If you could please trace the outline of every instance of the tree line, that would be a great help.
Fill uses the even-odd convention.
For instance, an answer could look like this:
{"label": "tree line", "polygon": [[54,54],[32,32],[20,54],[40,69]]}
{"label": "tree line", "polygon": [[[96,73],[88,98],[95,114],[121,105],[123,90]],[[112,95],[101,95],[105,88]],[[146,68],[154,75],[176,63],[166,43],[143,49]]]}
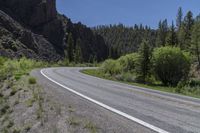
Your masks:
{"label": "tree line", "polygon": [[200,38],[199,34],[200,30],[200,15],[194,17],[193,13],[189,10],[184,17],[182,9],[180,6],[177,13],[176,22],[172,21],[169,25],[167,19],[159,21],[158,25],[158,29],[151,29],[151,28],[147,26],[143,26],[142,24],[138,25],[134,25],[133,27],[127,27],[122,24],[114,25],[96,26],[98,27],[93,28],[93,31],[103,37],[106,43],[109,48],[109,57],[113,58],[117,58],[128,53],[137,52],[143,40],[148,40],[150,48],[151,47],[152,48],[164,46],[174,46],[178,47],[182,50],[184,50],[190,52],[195,56],[195,60],[198,61],[199,66],[200,64]]}
{"label": "tree line", "polygon": [[200,15],[194,17],[192,12],[188,11],[184,17],[183,15],[182,8],[179,8],[178,11],[175,24],[172,20],[172,22],[169,26],[167,19],[161,20],[158,24],[158,29],[155,30],[148,27],[149,26],[136,25],[133,27],[126,27],[121,24],[120,25],[100,26],[93,29],[95,33],[102,35],[110,49],[109,52],[110,59],[107,60],[103,63],[98,71],[98,73],[104,77],[122,81],[131,82],[136,82],[154,85],[161,85],[167,86],[174,87],[176,92],[183,93],[200,94],[199,88],[200,84],[199,76],[197,74],[200,69]]}

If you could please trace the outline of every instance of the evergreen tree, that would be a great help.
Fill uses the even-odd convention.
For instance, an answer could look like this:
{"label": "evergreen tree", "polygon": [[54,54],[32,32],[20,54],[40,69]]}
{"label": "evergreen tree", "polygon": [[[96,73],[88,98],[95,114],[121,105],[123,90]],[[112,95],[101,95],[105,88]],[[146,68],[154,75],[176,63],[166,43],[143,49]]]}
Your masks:
{"label": "evergreen tree", "polygon": [[71,63],[73,61],[74,47],[74,41],[71,33],[69,33],[68,38],[67,44],[67,48],[68,58]]}
{"label": "evergreen tree", "polygon": [[145,40],[143,40],[141,44],[139,49],[139,53],[140,57],[139,57],[138,61],[137,65],[138,63],[136,70],[137,68],[137,72],[139,76],[139,78],[142,82],[146,82],[147,76],[148,78],[150,71],[149,73],[150,69],[150,64],[151,54],[151,50],[149,45],[149,41]]}
{"label": "evergreen tree", "polygon": [[160,21],[159,24],[158,29],[156,42],[156,46],[160,47],[161,46],[165,46],[166,42],[166,39],[168,30],[168,26],[167,19],[163,20],[165,21]]}
{"label": "evergreen tree", "polygon": [[189,50],[191,43],[191,38],[192,26],[194,25],[194,21],[192,12],[190,11],[189,11],[184,18],[184,19],[177,33],[178,43],[179,47],[183,50]]}
{"label": "evergreen tree", "polygon": [[186,15],[184,19],[183,24],[182,30],[181,32],[183,33],[181,33],[183,37],[181,37],[182,41],[183,41],[182,48],[182,49],[187,50],[189,49],[191,41],[191,37],[192,27],[194,23],[193,15],[191,11],[189,11]]}
{"label": "evergreen tree", "polygon": [[190,11],[189,10],[184,19],[184,25],[186,29],[187,32],[190,32],[194,23],[193,15],[194,14]]}
{"label": "evergreen tree", "polygon": [[181,49],[185,49],[185,44],[184,46],[185,39],[185,35],[186,37],[185,33],[186,35],[185,30],[183,23],[177,32],[178,45]]}
{"label": "evergreen tree", "polygon": [[168,45],[175,46],[177,43],[177,37],[174,24],[172,21],[172,26],[171,26],[167,37],[166,42]]}
{"label": "evergreen tree", "polygon": [[195,55],[197,59],[199,67],[200,67],[200,22],[196,22],[194,26],[193,25],[192,38],[192,44],[191,49],[192,51]]}
{"label": "evergreen tree", "polygon": [[179,7],[176,20],[176,25],[178,30],[179,30],[182,24],[183,14],[182,9],[183,8]]}
{"label": "evergreen tree", "polygon": [[82,63],[82,55],[81,46],[81,42],[80,37],[78,40],[77,38],[76,45],[74,52],[74,59],[75,63]]}

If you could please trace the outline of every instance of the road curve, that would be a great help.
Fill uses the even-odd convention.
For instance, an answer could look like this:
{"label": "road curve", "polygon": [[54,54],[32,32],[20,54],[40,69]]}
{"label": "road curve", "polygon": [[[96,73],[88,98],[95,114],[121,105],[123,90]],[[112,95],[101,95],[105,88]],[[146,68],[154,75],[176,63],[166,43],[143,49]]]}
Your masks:
{"label": "road curve", "polygon": [[101,106],[102,105],[106,108],[127,118],[131,117],[130,118],[143,125],[155,131],[160,132],[185,133],[191,132],[194,133],[200,133],[200,101],[199,99],[167,93],[162,92],[129,85],[112,81],[102,79],[80,73],[79,71],[86,68],[48,68],[46,69],[42,69],[42,74],[47,78],[53,81],[59,85],[67,89],[71,89],[71,92],[76,93],[84,98],[85,98]]}

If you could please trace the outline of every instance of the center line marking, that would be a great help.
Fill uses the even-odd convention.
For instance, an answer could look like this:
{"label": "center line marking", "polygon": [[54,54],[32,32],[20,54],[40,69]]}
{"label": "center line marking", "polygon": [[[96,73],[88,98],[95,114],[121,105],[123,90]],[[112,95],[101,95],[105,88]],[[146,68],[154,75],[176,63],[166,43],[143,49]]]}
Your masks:
{"label": "center line marking", "polygon": [[83,98],[88,100],[89,101],[94,103],[108,110],[124,117],[128,119],[141,125],[150,129],[159,133],[170,133],[162,129],[150,124],[139,119],[129,115],[116,109],[109,106],[93,99],[78,92],[65,86],[66,85],[63,85],[52,79],[46,75],[45,75],[43,71],[46,69],[42,69],[41,71],[40,69],[40,73],[45,77],[54,83],[60,86],[73,93]]}

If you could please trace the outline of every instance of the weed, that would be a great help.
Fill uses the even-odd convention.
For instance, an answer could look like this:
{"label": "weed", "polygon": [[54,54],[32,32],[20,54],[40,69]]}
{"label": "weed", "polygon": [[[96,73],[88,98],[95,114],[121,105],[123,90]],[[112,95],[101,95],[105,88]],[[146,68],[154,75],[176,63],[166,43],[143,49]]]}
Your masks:
{"label": "weed", "polygon": [[0,98],[2,98],[4,96],[2,92],[0,92]]}
{"label": "weed", "polygon": [[10,108],[9,105],[6,104],[2,106],[1,111],[1,115],[5,114],[8,110]]}
{"label": "weed", "polygon": [[72,126],[76,126],[80,125],[80,121],[79,121],[74,117],[69,117],[67,120],[69,124],[70,125]]}
{"label": "weed", "polygon": [[4,123],[9,120],[9,116],[10,115],[6,114],[3,119],[2,122],[3,123]]}
{"label": "weed", "polygon": [[32,126],[30,124],[26,124],[24,127],[24,131],[26,132],[30,131],[30,130]]}
{"label": "weed", "polygon": [[16,94],[17,90],[16,88],[12,88],[12,91],[10,92],[10,96],[12,96]]}
{"label": "weed", "polygon": [[13,127],[14,123],[13,121],[8,121],[7,128],[9,128]]}
{"label": "weed", "polygon": [[32,107],[34,102],[35,102],[35,99],[31,98],[29,99],[25,102],[27,106],[28,107]]}
{"label": "weed", "polygon": [[19,100],[17,100],[14,102],[14,106],[15,105],[19,104]]}
{"label": "weed", "polygon": [[19,128],[15,128],[17,127],[14,128],[12,133],[20,133],[21,131],[21,129]]}
{"label": "weed", "polygon": [[36,84],[36,78],[32,77],[30,77],[28,81],[30,85],[31,84]]}
{"label": "weed", "polygon": [[97,128],[96,127],[92,122],[88,121],[89,122],[86,122],[85,126],[83,127],[87,129],[92,133],[97,133]]}
{"label": "weed", "polygon": [[75,109],[71,106],[69,106],[68,110],[70,113],[75,112]]}
{"label": "weed", "polygon": [[18,73],[14,75],[15,80],[19,80],[21,78],[22,74],[20,73]]}

